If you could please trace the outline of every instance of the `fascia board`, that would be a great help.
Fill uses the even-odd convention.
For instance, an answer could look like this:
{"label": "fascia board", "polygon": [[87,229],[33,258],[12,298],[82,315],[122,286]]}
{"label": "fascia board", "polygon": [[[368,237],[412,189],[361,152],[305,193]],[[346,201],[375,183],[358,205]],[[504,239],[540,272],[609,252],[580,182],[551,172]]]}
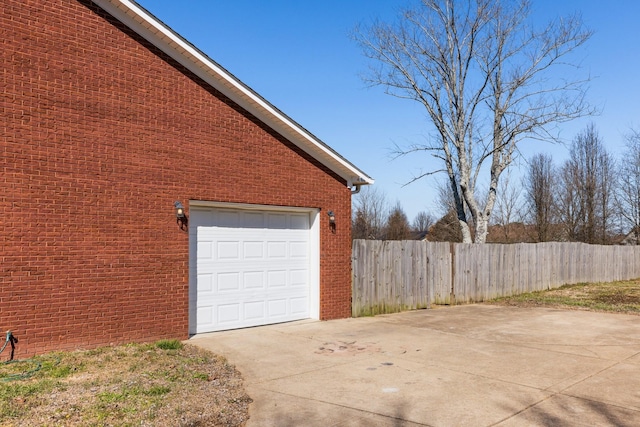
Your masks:
{"label": "fascia board", "polygon": [[373,184],[374,180],[341,156],[236,78],[230,73],[194,46],[189,43],[135,2],[130,0],[93,0],[93,2],[141,36],[233,101],[316,159],[346,181],[348,186]]}

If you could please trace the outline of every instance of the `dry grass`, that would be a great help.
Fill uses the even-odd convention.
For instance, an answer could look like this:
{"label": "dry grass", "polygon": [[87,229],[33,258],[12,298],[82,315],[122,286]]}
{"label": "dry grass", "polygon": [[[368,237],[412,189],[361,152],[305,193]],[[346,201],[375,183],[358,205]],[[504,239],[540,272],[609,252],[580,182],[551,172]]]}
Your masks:
{"label": "dry grass", "polygon": [[251,400],[245,393],[239,372],[224,359],[204,350],[175,341],[161,341],[154,344],[135,344],[85,351],[52,353],[17,363],[0,365],[0,426],[40,426],[44,425],[77,426],[243,426],[248,418],[248,406]]}
{"label": "dry grass", "polygon": [[636,280],[605,283],[584,283],[564,286],[557,289],[530,293],[509,297],[505,297],[490,301],[491,304],[497,304],[513,306],[531,307],[535,306],[558,307],[630,314],[640,314],[640,279]]}

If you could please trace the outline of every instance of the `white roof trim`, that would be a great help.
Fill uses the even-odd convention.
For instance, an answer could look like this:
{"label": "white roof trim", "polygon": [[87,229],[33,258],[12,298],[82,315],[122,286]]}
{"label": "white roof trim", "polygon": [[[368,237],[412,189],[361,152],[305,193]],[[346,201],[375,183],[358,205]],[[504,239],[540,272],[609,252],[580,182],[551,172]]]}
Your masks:
{"label": "white roof trim", "polygon": [[373,184],[374,180],[263,98],[202,52],[168,27],[134,1],[130,0],[93,0],[93,2],[195,74],[272,128],[334,172],[346,181],[348,187]]}

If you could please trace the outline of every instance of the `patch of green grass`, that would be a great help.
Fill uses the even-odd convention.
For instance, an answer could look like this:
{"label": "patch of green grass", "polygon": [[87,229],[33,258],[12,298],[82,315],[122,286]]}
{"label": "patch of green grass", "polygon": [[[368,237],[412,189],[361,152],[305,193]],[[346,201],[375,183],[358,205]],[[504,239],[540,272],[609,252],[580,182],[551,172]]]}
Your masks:
{"label": "patch of green grass", "polygon": [[183,348],[183,345],[181,341],[174,339],[170,340],[160,340],[155,343],[156,347],[157,347],[164,350],[179,350]]}
{"label": "patch of green grass", "polygon": [[153,386],[148,389],[144,390],[143,393],[147,396],[162,396],[169,393],[171,390],[170,388],[166,386],[156,385],[157,386]]}
{"label": "patch of green grass", "polygon": [[491,302],[501,304],[523,306],[545,306],[577,308],[590,310],[636,314],[640,314],[640,280],[603,283],[583,283],[563,286],[559,288],[545,291],[534,292],[508,297],[499,298]]}
{"label": "patch of green grass", "polygon": [[[97,397],[100,403],[111,403],[122,402],[131,396],[131,389],[123,389],[125,390],[113,391],[108,391],[97,394]],[[136,394],[138,393],[133,393]]]}
{"label": "patch of green grass", "polygon": [[5,401],[17,397],[28,398],[37,395],[42,392],[51,390],[53,388],[54,382],[47,380],[43,380],[35,382],[25,383],[16,382],[3,384],[0,388],[0,401]]}
{"label": "patch of green grass", "polygon": [[52,353],[44,357],[36,357],[31,360],[40,363],[40,373],[44,376],[61,379],[73,374],[83,371],[85,367],[84,364],[78,361],[69,359],[64,363],[62,363],[62,353]]}
{"label": "patch of green grass", "polygon": [[209,375],[206,373],[196,372],[192,374],[192,377],[195,379],[199,379],[204,381],[208,381],[209,379]]}

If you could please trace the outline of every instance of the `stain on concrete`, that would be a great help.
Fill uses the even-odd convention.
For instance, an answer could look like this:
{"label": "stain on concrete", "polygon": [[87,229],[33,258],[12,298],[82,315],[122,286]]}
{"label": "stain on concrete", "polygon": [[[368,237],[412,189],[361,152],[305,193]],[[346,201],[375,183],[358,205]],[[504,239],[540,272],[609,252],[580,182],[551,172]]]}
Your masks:
{"label": "stain on concrete", "polygon": [[382,350],[373,343],[363,343],[355,341],[337,341],[333,342],[326,342],[315,351],[316,354],[346,356],[352,356],[365,353],[378,353]]}

